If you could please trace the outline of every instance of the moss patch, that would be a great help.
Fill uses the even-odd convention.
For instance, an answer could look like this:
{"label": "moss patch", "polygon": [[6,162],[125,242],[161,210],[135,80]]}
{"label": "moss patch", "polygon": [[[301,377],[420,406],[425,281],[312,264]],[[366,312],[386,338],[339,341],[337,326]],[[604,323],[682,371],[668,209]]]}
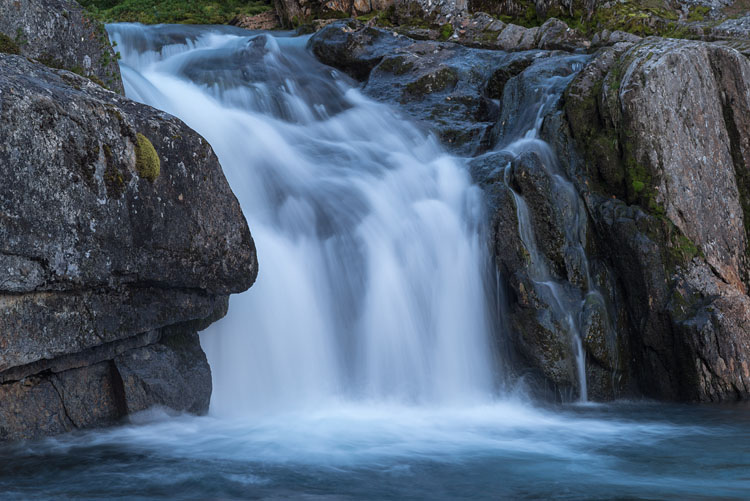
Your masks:
{"label": "moss patch", "polygon": [[447,23],[448,24],[443,24],[440,29],[440,31],[439,40],[444,41],[448,40],[452,35],[453,33],[453,27],[451,24]]}
{"label": "moss patch", "polygon": [[142,133],[137,133],[136,151],[136,169],[140,177],[148,180],[154,182],[160,174],[160,159],[152,143]]}
{"label": "moss patch", "polygon": [[16,42],[12,39],[6,35],[0,32],[0,53],[20,55],[20,48]]}

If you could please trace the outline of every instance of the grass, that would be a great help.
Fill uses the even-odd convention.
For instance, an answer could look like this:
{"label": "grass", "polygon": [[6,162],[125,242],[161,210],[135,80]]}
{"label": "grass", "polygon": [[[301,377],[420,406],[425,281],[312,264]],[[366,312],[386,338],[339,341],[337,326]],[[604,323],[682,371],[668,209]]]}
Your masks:
{"label": "grass", "polygon": [[106,22],[140,22],[146,24],[170,23],[183,24],[226,24],[239,15],[255,15],[271,10],[270,0],[78,0],[81,4],[97,17]]}

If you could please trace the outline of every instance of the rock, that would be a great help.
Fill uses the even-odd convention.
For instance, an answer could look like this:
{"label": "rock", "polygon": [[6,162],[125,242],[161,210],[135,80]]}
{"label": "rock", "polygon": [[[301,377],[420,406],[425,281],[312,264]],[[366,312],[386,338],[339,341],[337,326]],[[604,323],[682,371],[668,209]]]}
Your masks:
{"label": "rock", "polygon": [[211,376],[209,367],[194,331],[170,328],[161,341],[139,348],[126,351],[114,359],[80,366],[61,371],[47,372],[0,384],[0,441],[38,438],[44,435],[53,435],[77,429],[105,426],[124,419],[130,414],[158,405],[181,411],[200,413],[207,411],[211,392]]}
{"label": "rock", "polygon": [[555,18],[550,18],[539,28],[538,37],[536,43],[536,47],[543,50],[561,50],[572,51],[589,47],[590,43],[581,33],[576,30],[569,28],[566,23]]}
{"label": "rock", "polygon": [[[551,14],[573,16],[574,8],[574,2],[571,0],[535,0],[532,2],[521,0],[468,0],[468,10],[471,12],[485,12],[497,16],[522,17],[526,16],[530,13],[542,19],[551,17]],[[584,2],[575,2],[575,9],[582,8],[586,18],[591,18],[598,5],[606,3],[599,0],[584,0]]]}
{"label": "rock", "polygon": [[293,27],[308,23],[317,19],[325,19],[347,17],[354,17],[376,11],[385,11],[401,1],[387,0],[274,0],[274,8],[283,27]]}
{"label": "rock", "polygon": [[134,413],[156,405],[196,413],[202,413],[208,409],[211,393],[211,371],[205,356],[201,348],[197,333],[188,331],[164,336],[160,343],[128,351],[116,358],[113,362],[121,380],[124,397],[125,412]]}
{"label": "rock", "polygon": [[236,16],[229,24],[250,30],[271,30],[279,26],[279,19],[274,11],[268,11],[252,16]]}
{"label": "rock", "polygon": [[405,37],[383,30],[366,26],[356,22],[340,21],[327,26],[313,36],[308,43],[308,46],[320,61],[343,71],[358,80],[364,80],[368,77],[371,70],[387,55],[391,54],[397,49],[411,44],[413,42]]}
{"label": "rock", "polygon": [[[0,392],[4,392],[0,414],[0,433],[7,438],[23,438],[112,422],[133,409],[157,403],[195,412],[205,411],[210,393],[210,375],[193,333],[226,313],[227,295],[247,289],[258,275],[255,250],[247,224],[209,144],[178,119],[125,98],[69,71],[52,69],[19,56],[0,55],[0,175],[4,181],[0,191]],[[168,342],[167,330],[175,325],[192,340],[177,348]],[[122,367],[135,382],[122,390],[112,370]],[[154,363],[135,364],[147,354]]]}
{"label": "rock", "polygon": [[111,45],[103,24],[91,16],[74,0],[11,0],[0,2],[0,32],[13,40],[18,46],[20,54],[40,61],[49,66],[66,69],[88,77],[116,92],[124,94],[116,55]]}
{"label": "rock", "polygon": [[432,24],[441,25],[452,22],[457,18],[466,18],[470,17],[468,10],[468,4],[467,0],[442,0],[438,2],[434,2],[431,0],[395,0],[394,5],[398,16],[406,20],[410,18],[416,18],[426,20]]}
{"label": "rock", "polygon": [[518,50],[530,50],[536,48],[537,44],[537,35],[540,28],[526,28],[512,24],[508,24],[498,36],[496,41],[499,48],[509,51]]}
{"label": "rock", "polygon": [[611,32],[606,29],[595,34],[591,41],[591,47],[600,47],[612,45],[622,42],[631,43],[637,43],[643,39],[637,35],[617,30]]}
{"label": "rock", "polygon": [[573,137],[586,158],[581,169],[573,169],[592,219],[598,247],[622,283],[621,297],[626,301],[627,317],[620,330],[629,337],[632,354],[631,370],[642,392],[657,398],[709,401],[748,399],[748,364],[750,333],[747,327],[748,304],[748,211],[750,204],[746,169],[750,162],[750,62],[734,50],[708,43],[672,40],[648,39],[634,46],[605,49],[572,83],[566,93],[566,112]]}
{"label": "rock", "polygon": [[497,100],[501,97],[503,82],[531,64],[541,54],[533,52],[507,54],[503,52],[470,49],[457,44],[431,41],[417,41],[373,27],[360,27],[344,20],[327,27],[310,38],[309,47],[323,62],[342,70],[364,81],[363,92],[378,100],[399,105],[402,110],[434,132],[448,148],[460,154],[478,154],[490,147],[490,133],[500,111]]}
{"label": "rock", "polygon": [[711,29],[709,34],[713,37],[723,39],[729,39],[750,40],[750,13],[746,13],[742,16],[734,19],[727,19]]}

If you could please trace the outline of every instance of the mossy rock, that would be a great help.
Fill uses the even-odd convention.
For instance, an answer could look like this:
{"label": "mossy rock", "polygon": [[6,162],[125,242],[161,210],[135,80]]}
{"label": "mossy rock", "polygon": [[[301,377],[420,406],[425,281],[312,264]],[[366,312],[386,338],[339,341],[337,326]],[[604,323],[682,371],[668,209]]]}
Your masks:
{"label": "mossy rock", "polygon": [[6,35],[0,32],[0,53],[19,55],[21,54],[20,48],[16,42],[12,39]]}
{"label": "mossy rock", "polygon": [[157,179],[160,174],[160,159],[152,143],[142,133],[137,133],[136,154],[136,169],[140,177],[153,182]]}

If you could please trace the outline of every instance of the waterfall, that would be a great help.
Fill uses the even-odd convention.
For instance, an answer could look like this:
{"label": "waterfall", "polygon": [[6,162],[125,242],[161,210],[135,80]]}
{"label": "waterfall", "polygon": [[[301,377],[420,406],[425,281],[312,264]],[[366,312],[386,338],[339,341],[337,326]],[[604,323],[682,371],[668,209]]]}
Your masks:
{"label": "waterfall", "polygon": [[244,211],[257,245],[260,268],[258,281],[249,292],[231,298],[229,314],[202,334],[201,341],[212,368],[214,387],[211,411],[223,415],[314,405],[336,399],[446,404],[493,399],[500,366],[493,360],[491,342],[493,298],[488,293],[490,277],[481,192],[471,184],[462,160],[446,154],[435,141],[389,107],[362,96],[349,78],[318,63],[305,49],[307,38],[255,34],[227,28],[146,27],[134,25],[109,25],[109,31],[122,55],[121,65],[127,96],[178,116],[209,140]]}

